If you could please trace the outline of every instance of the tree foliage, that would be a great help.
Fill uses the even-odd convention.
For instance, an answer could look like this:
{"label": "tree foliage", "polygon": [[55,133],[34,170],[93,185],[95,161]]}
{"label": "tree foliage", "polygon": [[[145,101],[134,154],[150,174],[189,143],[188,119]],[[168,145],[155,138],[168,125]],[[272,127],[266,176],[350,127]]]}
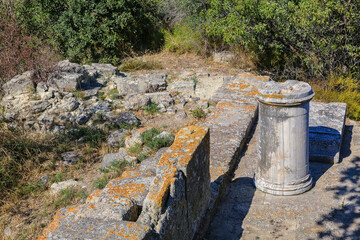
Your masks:
{"label": "tree foliage", "polygon": [[310,77],[323,78],[336,72],[346,73],[359,71],[360,51],[360,0],[321,0],[317,1],[307,0],[281,0],[277,1],[263,0],[254,1],[250,0],[209,0],[210,7],[206,12],[207,20],[207,34],[220,37],[230,45],[241,45],[260,57],[259,64],[276,72],[281,76],[294,77]]}
{"label": "tree foliage", "polygon": [[159,47],[161,43],[161,37],[159,25],[159,19],[157,15],[156,6],[152,1],[144,0],[43,0],[37,1],[33,0],[24,0],[21,17],[28,30],[44,36],[57,47],[65,57],[75,62],[106,62],[115,64],[119,63],[121,58],[129,55],[133,52],[148,49],[155,49]]}

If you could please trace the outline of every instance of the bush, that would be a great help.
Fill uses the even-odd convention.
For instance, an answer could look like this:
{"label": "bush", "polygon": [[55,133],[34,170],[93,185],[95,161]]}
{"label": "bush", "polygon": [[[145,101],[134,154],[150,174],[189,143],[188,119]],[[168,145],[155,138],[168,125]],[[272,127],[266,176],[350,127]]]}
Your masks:
{"label": "bush", "polygon": [[355,73],[359,72],[360,50],[359,52],[360,40],[360,5],[355,1],[339,1],[335,0],[319,1],[305,0],[275,1],[263,0],[259,1],[245,0],[210,0],[206,15],[208,19],[206,29],[208,35],[222,38],[227,44],[241,46],[259,57],[259,64],[263,67],[273,70],[278,77],[297,78],[320,78],[324,79],[336,72],[341,74],[349,72]]}
{"label": "bush", "polygon": [[154,5],[149,1],[135,0],[91,0],[87,1],[73,0],[67,0],[65,9],[54,26],[57,40],[61,49],[66,57],[75,62],[106,62],[114,64],[119,63],[120,59],[132,52],[147,49],[155,49],[159,47],[161,37],[158,28],[157,17],[154,12]]}
{"label": "bush", "polygon": [[158,111],[157,108],[159,104],[154,102],[149,105],[145,106],[144,105],[144,110],[145,110],[147,114],[152,115],[156,113],[159,113],[159,109]]}
{"label": "bush", "polygon": [[14,0],[0,1],[0,86],[7,81],[16,75],[24,72],[28,70],[33,70],[34,72],[35,81],[46,81],[48,73],[52,71],[58,58],[54,50],[47,44],[39,38],[26,32],[17,18],[17,11],[19,7]]}

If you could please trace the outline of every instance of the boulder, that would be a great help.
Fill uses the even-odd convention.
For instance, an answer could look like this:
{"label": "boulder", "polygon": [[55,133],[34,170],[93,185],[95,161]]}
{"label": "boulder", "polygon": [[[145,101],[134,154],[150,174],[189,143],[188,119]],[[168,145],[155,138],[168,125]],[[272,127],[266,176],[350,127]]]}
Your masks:
{"label": "boulder", "polygon": [[61,190],[65,190],[66,188],[73,187],[79,187],[80,185],[80,183],[76,181],[72,180],[68,180],[66,181],[59,182],[57,183],[53,183],[50,188],[50,194],[54,195],[59,193]]}
{"label": "boulder", "polygon": [[107,167],[111,166],[111,164],[117,161],[127,161],[132,164],[132,165],[137,163],[137,161],[136,157],[129,156],[125,148],[120,148],[118,153],[109,153],[104,155],[102,160],[100,168],[103,169],[107,168]]}
{"label": "boulder", "polygon": [[129,135],[129,131],[125,129],[120,129],[111,133],[108,137],[107,141],[110,146],[114,148],[117,148],[123,146],[125,143],[125,137]]}
{"label": "boulder", "polygon": [[32,82],[33,73],[32,71],[28,71],[16,76],[2,86],[3,89],[6,95],[16,96],[17,95],[21,94],[28,93],[35,90],[35,86],[33,80]]}
{"label": "boulder", "polygon": [[136,115],[131,112],[123,112],[119,114],[119,115],[114,122],[115,123],[121,125],[121,124],[132,125],[138,125],[142,122],[136,117]]}
{"label": "boulder", "polygon": [[62,92],[73,92],[76,90],[80,89],[81,85],[81,81],[85,78],[82,74],[75,73],[59,72],[61,73],[56,73],[49,77],[48,81],[49,87],[51,87],[57,89]]}
{"label": "boulder", "polygon": [[127,95],[125,99],[125,108],[129,110],[137,110],[151,103],[150,97],[144,94],[129,94],[131,95]]}
{"label": "boulder", "polygon": [[141,145],[143,144],[142,137],[141,135],[147,131],[151,130],[151,128],[149,128],[145,127],[147,128],[142,128],[133,130],[132,135],[127,137],[126,137],[125,141],[125,145],[127,149],[133,147],[137,145]]}
{"label": "boulder", "polygon": [[92,63],[91,65],[96,71],[100,72],[100,73],[108,78],[111,78],[109,77],[120,75],[119,69],[110,64]]}

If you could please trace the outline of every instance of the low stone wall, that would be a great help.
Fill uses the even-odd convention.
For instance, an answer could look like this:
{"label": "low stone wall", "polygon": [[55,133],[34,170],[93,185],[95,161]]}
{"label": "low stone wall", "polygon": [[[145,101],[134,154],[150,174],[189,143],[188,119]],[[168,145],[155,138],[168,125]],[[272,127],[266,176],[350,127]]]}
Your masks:
{"label": "low stone wall", "polygon": [[210,199],[210,178],[209,165],[210,143],[209,129],[205,127],[190,126],[180,130],[173,144],[163,155],[155,168],[146,162],[135,171],[125,171],[120,178],[114,179],[102,190],[93,192],[88,198],[85,204],[70,207],[59,210],[56,214],[52,223],[43,231],[43,235],[37,239],[145,239],[192,239],[206,213]]}
{"label": "low stone wall", "polygon": [[191,126],[181,129],[177,135],[173,144],[162,156],[160,160],[143,161],[137,171],[125,171],[121,177],[113,180],[101,191],[95,191],[88,198],[86,204],[60,210],[56,215],[52,224],[45,229],[41,239],[170,239],[175,240],[200,239],[207,229],[215,209],[221,197],[225,192],[246,141],[257,115],[257,102],[255,98],[258,88],[265,82],[270,80],[266,77],[261,77],[248,73],[238,75],[224,79],[224,84],[217,92],[212,100],[217,102],[217,106],[204,122],[198,126]]}

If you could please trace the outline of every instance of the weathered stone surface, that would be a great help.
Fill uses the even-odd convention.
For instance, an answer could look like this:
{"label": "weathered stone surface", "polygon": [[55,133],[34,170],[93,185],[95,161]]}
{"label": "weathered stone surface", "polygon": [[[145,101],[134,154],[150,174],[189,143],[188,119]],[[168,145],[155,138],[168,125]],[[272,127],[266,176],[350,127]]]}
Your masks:
{"label": "weathered stone surface", "polygon": [[130,134],[128,130],[124,129],[120,129],[111,133],[108,137],[107,141],[110,146],[114,148],[117,148],[123,146],[125,143],[125,137],[129,135]]}
{"label": "weathered stone surface", "polygon": [[96,63],[92,63],[91,66],[99,72],[104,75],[108,78],[115,75],[120,75],[120,73],[118,69],[112,65],[110,64],[104,64]]}
{"label": "weathered stone surface", "polygon": [[147,75],[134,78],[129,77],[123,78],[125,77],[112,77],[112,81],[116,83],[119,94],[124,96],[129,94],[140,93],[150,93],[165,90],[166,88],[166,75],[164,74],[147,74]]}
{"label": "weathered stone surface", "polygon": [[141,135],[147,131],[148,131],[152,128],[149,128],[145,127],[147,128],[134,129],[131,136],[126,137],[125,142],[126,149],[127,148],[135,147],[137,145],[141,146],[143,143]]}
{"label": "weathered stone surface", "polygon": [[80,89],[81,85],[81,82],[84,78],[85,77],[81,74],[76,73],[60,72],[61,73],[53,74],[48,80],[49,87],[51,87],[63,92],[72,92],[78,89]]}
{"label": "weathered stone surface", "polygon": [[175,137],[172,133],[165,131],[162,132],[156,136],[155,137],[155,138],[162,139],[168,139],[169,141],[168,145],[169,144],[170,146],[173,142],[175,138]]}
{"label": "weathered stone surface", "polygon": [[149,171],[154,173],[155,175],[156,171],[156,167],[162,155],[168,148],[166,147],[164,148],[159,149],[153,158],[148,158],[144,160],[140,163],[139,170],[144,171]]}
{"label": "weathered stone surface", "polygon": [[59,108],[67,112],[71,112],[75,110],[79,107],[80,103],[74,98],[69,98],[71,99],[68,99],[63,103],[59,106]]}
{"label": "weathered stone surface", "polygon": [[114,122],[121,125],[121,124],[132,125],[138,125],[142,122],[136,117],[136,115],[130,112],[123,112],[119,114],[119,115]]}
{"label": "weathered stone surface", "polygon": [[111,164],[117,161],[127,161],[131,164],[133,165],[136,164],[137,160],[136,157],[129,156],[125,148],[120,148],[118,153],[109,153],[104,155],[102,160],[100,168],[103,169],[108,167],[112,165]]}
{"label": "weathered stone surface", "polygon": [[186,119],[187,117],[187,115],[185,111],[180,111],[182,112],[178,112],[175,116],[175,118],[182,119]]}
{"label": "weathered stone surface", "polygon": [[168,91],[175,92],[194,92],[196,86],[194,81],[190,79],[188,80],[176,81],[169,84],[167,88]]}
{"label": "weathered stone surface", "polygon": [[98,197],[102,202],[112,202],[117,200],[115,199],[126,198],[130,199],[139,206],[142,206],[145,198],[148,193],[150,185],[154,178],[153,173],[148,171],[125,171],[121,177],[111,180],[106,186]]}
{"label": "weathered stone surface", "polygon": [[76,162],[76,161],[79,157],[79,155],[78,151],[69,151],[71,152],[66,152],[61,154],[62,162],[66,163],[64,164],[70,165]]}
{"label": "weathered stone surface", "polygon": [[157,174],[150,188],[149,193],[144,201],[143,210],[138,221],[148,225],[149,223],[159,233],[162,239],[192,239],[198,228],[208,206],[210,199],[210,183],[209,162],[209,133],[207,128],[201,127],[190,126],[180,130],[175,139],[174,143],[162,156],[158,164],[157,170]]}
{"label": "weathered stone surface", "polygon": [[[202,125],[210,128],[211,135],[210,140],[211,149],[210,160],[211,194],[211,199],[209,208],[207,212],[208,220],[212,216],[221,196],[224,192],[229,182],[229,178],[234,170],[242,149],[246,143],[246,139],[249,133],[257,115],[257,101],[254,96],[258,93],[258,88],[262,86],[270,78],[256,76],[250,73],[243,73],[235,77],[228,77],[224,79],[223,87],[219,88],[211,100],[218,103],[215,108],[207,117],[205,121]],[[204,234],[203,230],[207,228],[208,221],[205,221],[197,233],[199,237]]]}
{"label": "weathered stone surface", "polygon": [[317,161],[335,163],[339,163],[340,159],[339,158],[345,122],[346,112],[346,103],[327,103],[311,102],[310,105],[309,128],[310,156],[310,161]]}
{"label": "weathered stone surface", "polygon": [[[76,217],[78,213],[80,206],[75,206],[63,209],[62,209],[57,212],[52,223],[43,232],[43,236],[39,238],[39,240],[64,239],[87,239],[91,240],[120,239],[126,239],[153,240],[157,239],[155,234],[149,227],[132,222],[127,221],[123,221],[120,219],[98,219],[90,217],[80,218]],[[91,205],[87,208],[91,209]],[[81,207],[85,209],[85,206]]]}
{"label": "weathered stone surface", "polygon": [[125,108],[129,110],[137,110],[151,103],[150,97],[144,94],[129,94],[131,95],[127,95],[125,99]]}
{"label": "weathered stone surface", "polygon": [[36,114],[44,111],[52,106],[52,104],[50,102],[46,101],[40,101],[36,102],[30,110],[31,113]]}
{"label": "weathered stone surface", "polygon": [[176,103],[175,102],[171,94],[167,92],[155,92],[157,93],[152,93],[144,94],[148,97],[149,97],[151,102],[153,103],[157,103],[162,104],[167,108],[174,105],[172,104]]}
{"label": "weathered stone surface", "polygon": [[255,189],[252,179],[258,161],[258,135],[256,131],[252,136],[246,150],[242,155],[229,187],[229,191],[219,205],[205,239],[305,239],[358,239],[359,233],[359,203],[358,199],[360,179],[359,164],[360,149],[356,150],[353,145],[349,150],[351,138],[351,125],[345,128],[343,149],[347,150],[341,164],[327,164],[316,162],[310,162],[310,171],[316,183],[311,190],[300,195],[290,196],[274,196]]}
{"label": "weathered stone surface", "polygon": [[13,96],[25,93],[28,93],[34,90],[35,86],[32,80],[33,72],[29,71],[28,71],[16,76],[12,79],[3,85],[2,87],[6,95],[10,95]]}
{"label": "weathered stone surface", "polygon": [[70,187],[76,187],[80,186],[79,182],[72,180],[68,180],[66,181],[55,183],[53,183],[50,188],[50,193],[54,195],[55,194],[59,193],[60,191]]}

